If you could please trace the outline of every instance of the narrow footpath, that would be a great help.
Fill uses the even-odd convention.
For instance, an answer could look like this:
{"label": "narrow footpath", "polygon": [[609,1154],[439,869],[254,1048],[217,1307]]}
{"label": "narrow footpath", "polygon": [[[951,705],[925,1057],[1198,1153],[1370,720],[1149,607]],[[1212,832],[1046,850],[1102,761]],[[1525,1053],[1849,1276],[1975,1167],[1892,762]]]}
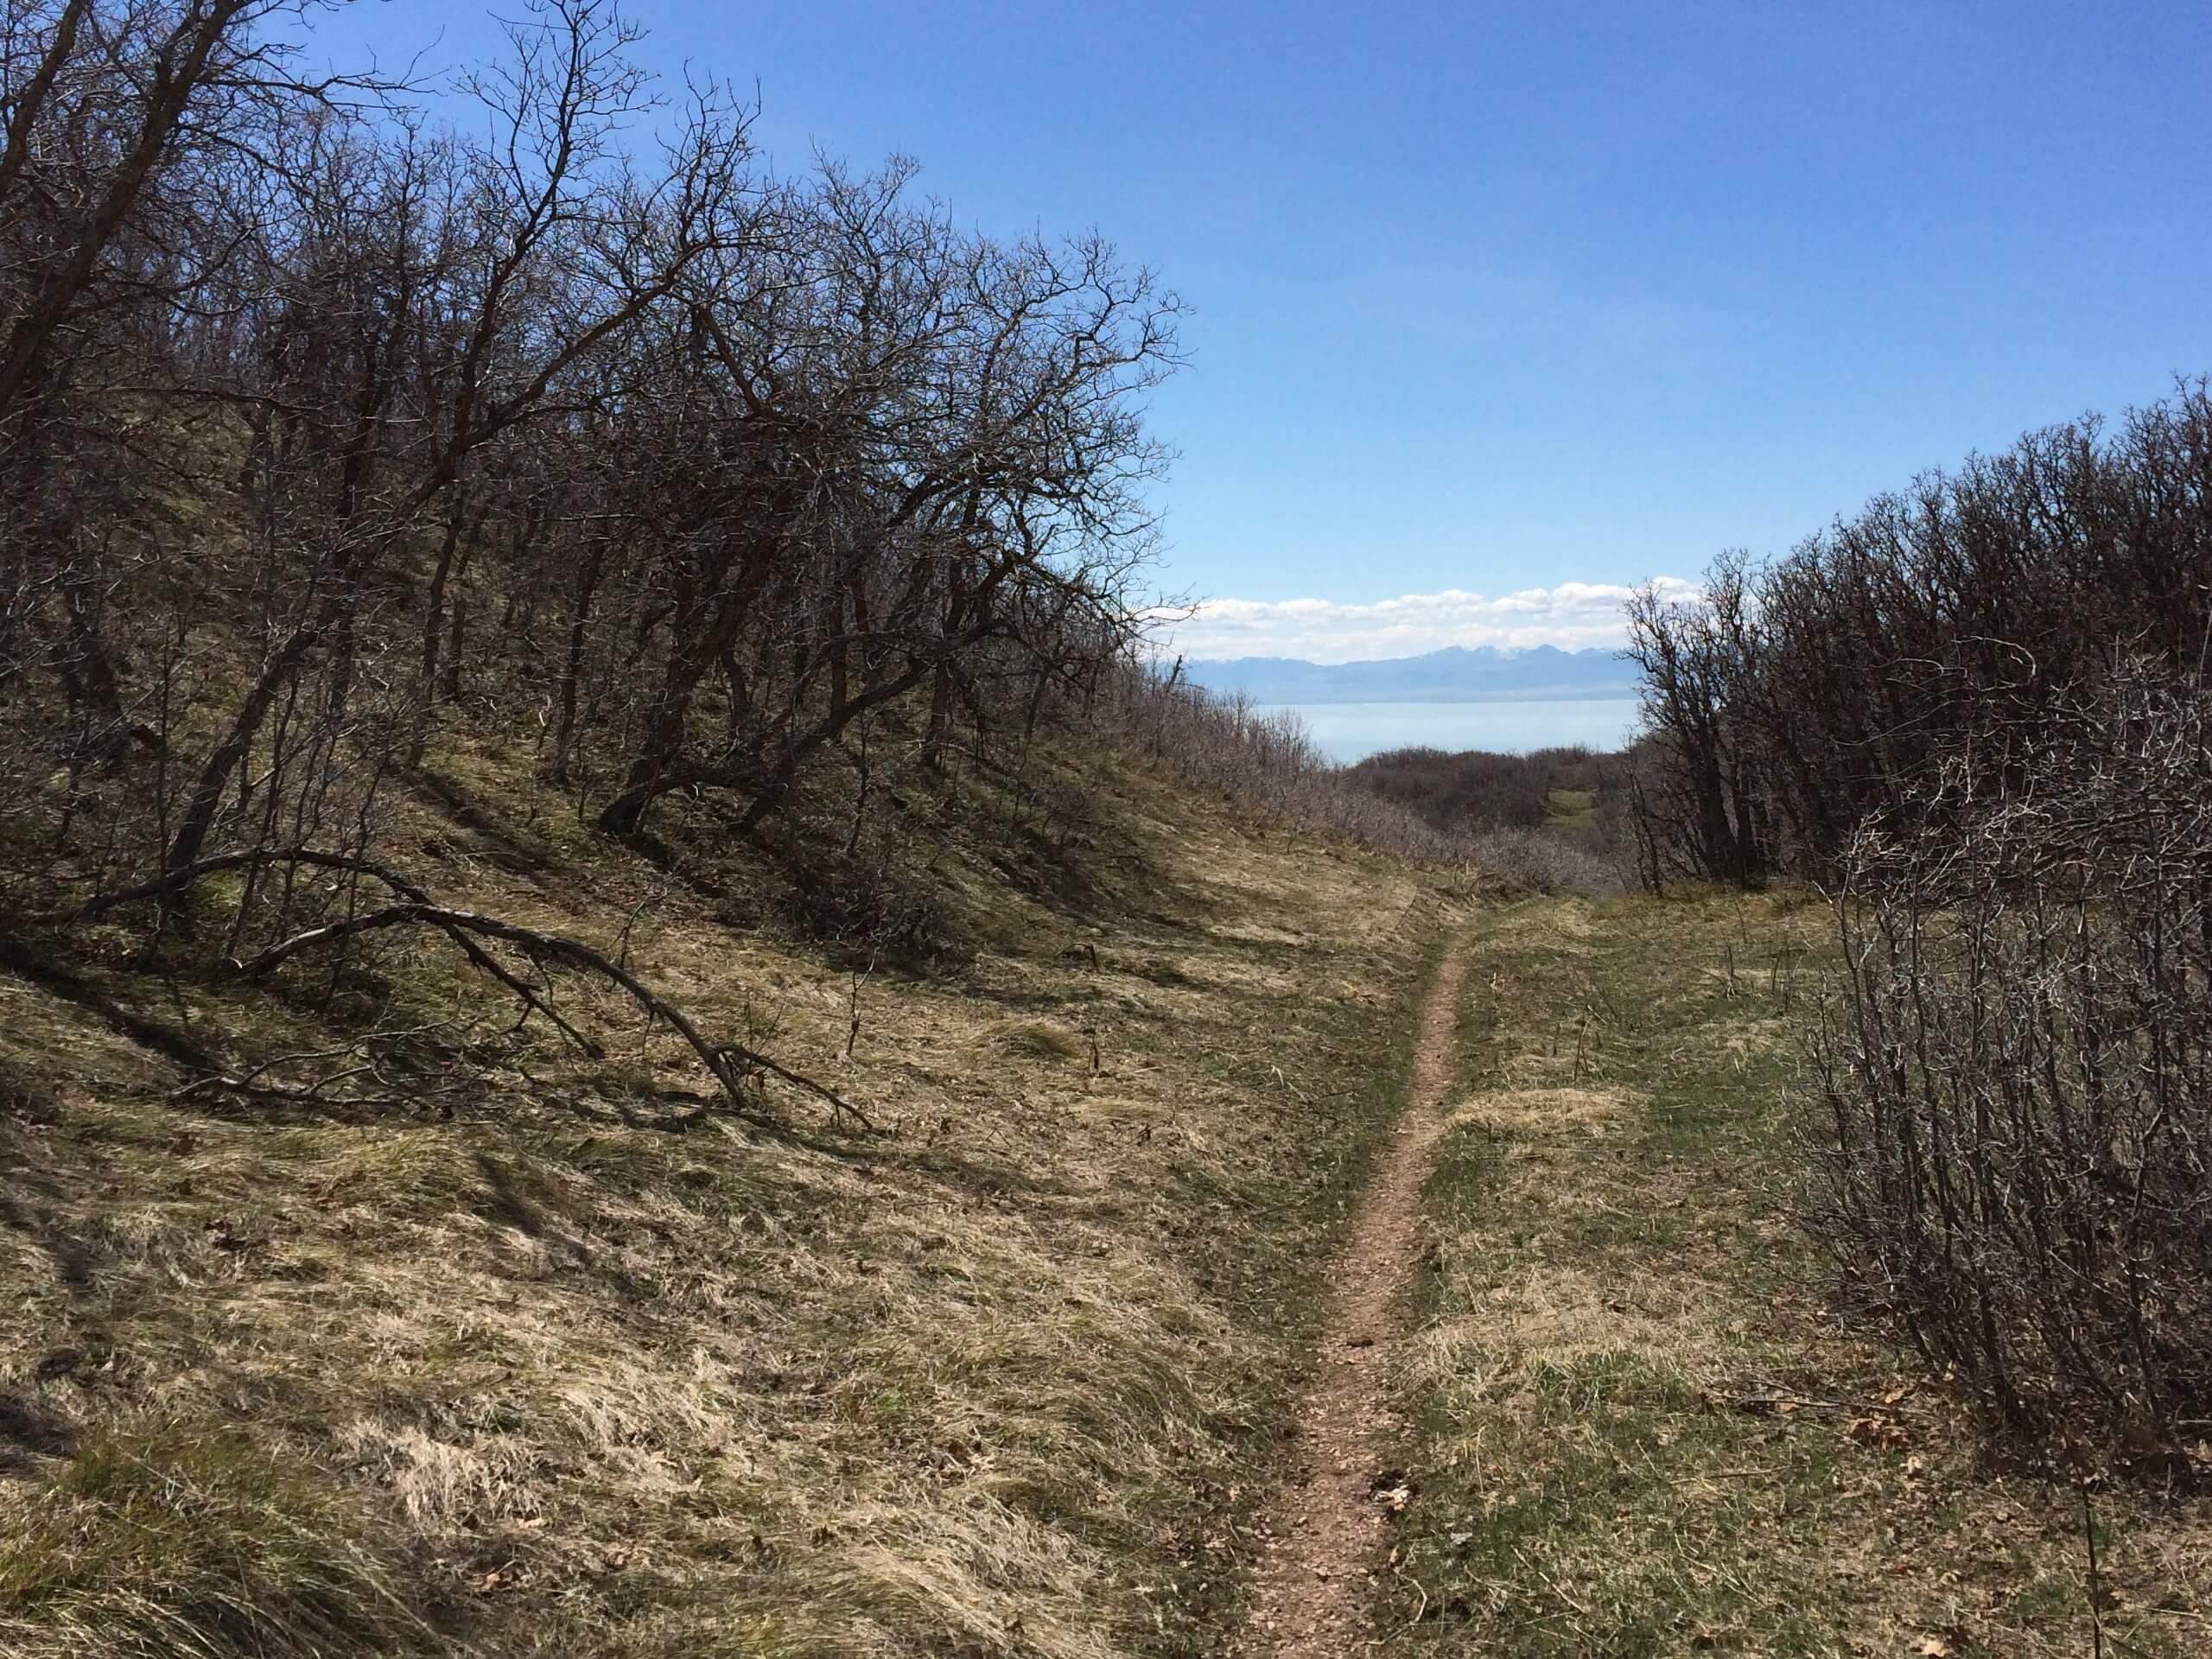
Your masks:
{"label": "narrow footpath", "polygon": [[1411,1283],[1421,1254],[1420,1205],[1441,1124],[1440,1108],[1451,1083],[1455,1016],[1465,956],[1456,943],[1444,956],[1421,1014],[1408,1103],[1356,1219],[1349,1249],[1336,1270],[1321,1345],[1321,1373],[1300,1409],[1289,1479],[1261,1522],[1268,1552],[1260,1565],[1249,1621],[1232,1651],[1249,1659],[1340,1659],[1382,1650],[1369,1624],[1370,1577],[1381,1565],[1389,1517],[1405,1496],[1385,1477],[1387,1450],[1396,1418],[1389,1405],[1390,1357],[1404,1333],[1398,1322],[1402,1294]]}

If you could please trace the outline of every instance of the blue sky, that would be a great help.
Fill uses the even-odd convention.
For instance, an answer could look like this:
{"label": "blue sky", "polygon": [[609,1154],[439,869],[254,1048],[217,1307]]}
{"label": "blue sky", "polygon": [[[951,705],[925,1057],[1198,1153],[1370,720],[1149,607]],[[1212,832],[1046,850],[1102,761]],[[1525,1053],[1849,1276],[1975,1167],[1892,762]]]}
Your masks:
{"label": "blue sky", "polygon": [[[2158,397],[2176,373],[2212,371],[2212,12],[2193,4],[709,4],[632,0],[648,61],[672,73],[687,60],[760,90],[763,147],[792,164],[813,144],[859,162],[901,150],[922,161],[922,186],[987,231],[1102,229],[1189,301],[1191,368],[1155,397],[1154,425],[1183,454],[1162,495],[1168,541],[1161,586],[1215,601],[1182,639],[1199,654],[1277,650],[1319,658],[1391,654],[1453,641],[1596,643],[1611,636],[1618,588],[1652,575],[1692,575],[1724,546],[1775,551],[1875,492],[2044,423]],[[491,40],[486,13],[465,0],[360,0],[321,29],[334,54],[461,61]]]}

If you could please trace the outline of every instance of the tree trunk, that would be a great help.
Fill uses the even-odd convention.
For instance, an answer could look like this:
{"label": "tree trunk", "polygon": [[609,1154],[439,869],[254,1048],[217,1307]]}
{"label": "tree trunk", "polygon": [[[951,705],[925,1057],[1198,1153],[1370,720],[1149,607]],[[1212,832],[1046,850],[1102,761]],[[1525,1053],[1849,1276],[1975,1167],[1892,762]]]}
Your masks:
{"label": "tree trunk", "polygon": [[465,494],[456,490],[426,599],[416,702],[405,766],[410,772],[419,768],[423,759],[433,706],[437,696],[442,643],[445,630],[445,598],[448,584],[454,572],[465,508]]}
{"label": "tree trunk", "polygon": [[320,619],[295,631],[263,666],[221,744],[211,754],[188,802],[181,823],[163,861],[166,872],[175,873],[199,858],[232,772],[245,758],[273,702],[327,630],[327,619]]}

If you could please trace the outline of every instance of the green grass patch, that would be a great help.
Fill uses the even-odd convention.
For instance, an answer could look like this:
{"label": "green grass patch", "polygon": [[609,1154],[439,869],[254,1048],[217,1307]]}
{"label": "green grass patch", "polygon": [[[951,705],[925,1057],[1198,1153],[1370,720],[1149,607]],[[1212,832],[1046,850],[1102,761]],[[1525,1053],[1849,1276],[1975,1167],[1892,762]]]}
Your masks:
{"label": "green grass patch", "polygon": [[[1796,1071],[1794,1028],[1816,994],[1826,917],[1789,899],[1700,893],[1663,901],[1535,899],[1491,913],[1478,929],[1458,1030],[1461,1085],[1427,1197],[1435,1249],[1408,1381],[1415,1498],[1402,1517],[1377,1613],[1404,1652],[1459,1655],[2044,1655],[2089,1651],[2090,1613],[2076,1495],[2063,1484],[1993,1470],[1966,1413],[1916,1384],[1898,1357],[1834,1324],[1819,1302],[1808,1245],[1790,1220],[1796,1170],[1785,1096]],[[2099,1497],[2108,1651],[2177,1655],[2199,1650],[2210,1527],[2202,1503],[2143,1492]]]}
{"label": "green grass patch", "polygon": [[186,1654],[325,1655],[410,1652],[427,1646],[431,1634],[392,1589],[400,1565],[374,1548],[372,1522],[339,1500],[315,1471],[277,1459],[238,1431],[157,1427],[92,1436],[27,1502],[0,1541],[0,1634],[10,1654],[182,1655]]}

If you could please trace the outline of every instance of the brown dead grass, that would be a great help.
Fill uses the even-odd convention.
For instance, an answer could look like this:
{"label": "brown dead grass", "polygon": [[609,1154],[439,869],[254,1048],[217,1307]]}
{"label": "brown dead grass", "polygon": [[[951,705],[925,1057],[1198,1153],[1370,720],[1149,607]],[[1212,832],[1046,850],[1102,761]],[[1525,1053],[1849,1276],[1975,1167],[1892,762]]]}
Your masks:
{"label": "brown dead grass", "polygon": [[[563,1007],[615,1040],[603,1068],[535,1040],[512,1065],[375,1111],[327,1112],[175,1094],[175,1071],[83,1010],[0,976],[0,1649],[27,1657],[87,1651],[86,1630],[139,1631],[114,1652],[534,1651],[567,1655],[1109,1655],[1202,1650],[1240,1593],[1235,1526],[1268,1478],[1255,1457],[1286,1410],[1313,1316],[1303,1294],[1396,1097],[1409,991],[1438,904],[1408,872],[1242,827],[1139,776],[1108,773],[1094,794],[1116,839],[1078,906],[1008,885],[982,856],[946,860],[947,888],[969,894],[972,962],[935,978],[867,975],[850,1058],[847,968],[605,847],[489,754],[458,753],[436,764],[512,834],[499,849],[418,804],[429,877],[450,902],[612,943],[632,915],[631,960],[715,1030],[772,1029],[778,1058],[829,1080],[884,1130],[840,1134],[795,1098],[771,1097],[763,1122],[694,1109],[704,1086],[684,1051],[582,986]],[[181,982],[160,995],[162,1017],[260,1054],[344,1042],[315,1003]],[[441,950],[411,941],[375,959],[386,1006],[427,1022],[482,1013],[481,994]],[[111,1444],[156,1473],[136,1484],[93,1478]],[[273,1564],[263,1576],[216,1566],[245,1552]],[[103,1514],[143,1522],[120,1551]],[[181,1587],[213,1576],[223,1596],[204,1605]],[[158,1471],[192,1465],[211,1497]]]}

